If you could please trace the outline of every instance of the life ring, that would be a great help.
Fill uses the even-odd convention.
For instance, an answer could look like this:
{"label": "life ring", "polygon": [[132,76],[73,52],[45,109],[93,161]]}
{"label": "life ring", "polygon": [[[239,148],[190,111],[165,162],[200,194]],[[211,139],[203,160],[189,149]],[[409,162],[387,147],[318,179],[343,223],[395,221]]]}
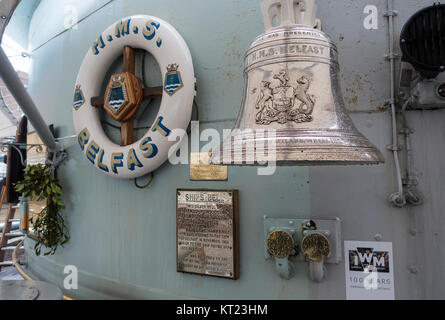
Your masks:
{"label": "life ring", "polygon": [[[116,22],[108,28],[100,35],[86,55],[81,66],[76,82],[73,106],[73,114],[74,126],[80,147],[87,158],[98,170],[110,176],[125,179],[136,178],[147,174],[157,169],[168,159],[169,152],[172,146],[177,143],[176,138],[169,142],[169,137],[174,129],[181,129],[185,131],[191,119],[192,109],[195,92],[195,79],[192,58],[188,47],[181,35],[168,23],[156,17],[144,15],[137,15],[128,17]],[[92,106],[91,98],[99,96],[103,79],[109,67],[122,53],[125,47],[145,50],[151,53],[159,65],[163,78],[163,84],[162,99],[159,111],[152,126],[140,140],[126,146],[117,145],[108,138],[103,131],[98,108]],[[120,111],[126,100],[130,100],[131,92],[127,92],[125,88],[125,77],[114,77],[110,95],[103,100],[110,102],[106,105],[114,111]]]}

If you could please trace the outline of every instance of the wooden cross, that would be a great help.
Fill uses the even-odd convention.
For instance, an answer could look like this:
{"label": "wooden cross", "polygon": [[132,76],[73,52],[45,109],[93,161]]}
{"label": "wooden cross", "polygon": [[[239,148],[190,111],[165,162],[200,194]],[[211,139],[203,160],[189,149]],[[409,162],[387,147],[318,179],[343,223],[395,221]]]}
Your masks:
{"label": "wooden cross", "polygon": [[163,87],[158,87],[142,88],[141,82],[135,75],[135,58],[134,49],[125,45],[123,55],[123,72],[121,73],[112,75],[106,89],[104,97],[95,97],[91,98],[91,105],[94,107],[103,107],[109,116],[115,120],[121,123],[121,146],[131,145],[134,141],[133,128],[133,123],[134,117],[142,104],[143,100],[157,98],[161,98]]}

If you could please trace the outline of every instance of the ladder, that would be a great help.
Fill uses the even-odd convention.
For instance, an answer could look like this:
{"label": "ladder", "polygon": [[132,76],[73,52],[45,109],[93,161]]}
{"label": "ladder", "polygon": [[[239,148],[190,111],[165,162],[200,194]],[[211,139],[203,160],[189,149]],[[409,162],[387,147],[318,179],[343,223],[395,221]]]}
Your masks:
{"label": "ladder", "polygon": [[[16,204],[8,204],[8,211],[5,219],[0,242],[0,272],[2,267],[6,267],[14,265],[12,261],[4,261],[6,251],[7,252],[12,252],[15,248],[15,246],[8,246],[8,241],[12,239],[25,236],[22,232],[11,232],[12,224],[14,222],[20,222],[20,219],[13,219],[16,211]],[[0,200],[0,209],[2,208],[3,204],[4,197],[6,192],[6,184],[4,184],[2,188]],[[23,246],[18,249],[23,251],[24,247]]]}

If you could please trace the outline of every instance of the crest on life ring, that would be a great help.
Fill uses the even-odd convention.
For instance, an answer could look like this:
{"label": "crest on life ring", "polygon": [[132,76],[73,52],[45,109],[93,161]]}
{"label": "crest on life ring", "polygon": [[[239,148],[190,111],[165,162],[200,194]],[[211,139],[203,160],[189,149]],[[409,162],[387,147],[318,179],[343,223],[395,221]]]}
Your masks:
{"label": "crest on life ring", "polygon": [[122,75],[118,75],[112,79],[111,87],[107,88],[106,100],[105,104],[107,108],[117,115],[125,108],[129,101],[128,94],[125,81],[125,77]]}
{"label": "crest on life ring", "polygon": [[178,71],[179,65],[175,64],[171,64],[173,65],[168,65],[167,70],[167,72],[165,78],[164,90],[171,96],[173,95],[184,86],[182,80],[180,72]]}
{"label": "crest on life ring", "polygon": [[83,93],[80,87],[80,85],[77,85],[75,90],[73,104],[74,109],[77,110],[85,103],[85,101]]}

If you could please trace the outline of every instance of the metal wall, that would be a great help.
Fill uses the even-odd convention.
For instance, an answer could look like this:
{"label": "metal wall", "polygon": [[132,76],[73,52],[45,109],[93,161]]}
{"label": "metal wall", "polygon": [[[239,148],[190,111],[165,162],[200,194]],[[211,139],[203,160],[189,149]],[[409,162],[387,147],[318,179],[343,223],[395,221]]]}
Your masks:
{"label": "metal wall", "polygon": [[[342,88],[346,103],[358,128],[385,153],[386,165],[370,167],[279,168],[274,176],[257,176],[255,168],[229,168],[229,180],[225,182],[189,182],[187,166],[164,165],[156,172],[153,186],[144,190],[135,189],[133,181],[115,180],[99,173],[84,157],[76,143],[68,148],[69,160],[58,170],[68,207],[66,213],[72,237],[69,243],[54,256],[43,258],[28,254],[29,270],[41,278],[62,286],[64,265],[76,265],[79,269],[79,289],[65,293],[80,298],[164,298],[341,299],[345,298],[344,265],[328,266],[328,277],[322,284],[312,284],[306,276],[306,264],[299,264],[295,278],[282,281],[274,270],[273,262],[264,260],[263,243],[263,215],[280,218],[341,217],[344,240],[374,240],[375,234],[381,234],[384,241],[393,241],[396,299],[445,298],[443,286],[445,263],[440,243],[444,236],[443,228],[441,170],[440,166],[445,147],[441,144],[443,111],[411,111],[408,118],[415,131],[413,138],[414,161],[426,203],[422,207],[399,209],[391,207],[386,198],[397,189],[392,157],[386,146],[391,143],[391,117],[385,103],[389,98],[389,62],[384,59],[388,49],[386,12],[386,0],[317,0],[324,29],[338,46],[341,69]],[[76,1],[42,0],[31,21],[30,34],[32,68],[29,88],[45,119],[57,126],[60,135],[74,135],[72,120],[72,98],[76,76],[83,58],[92,43],[103,30],[118,19],[134,14],[149,14],[168,21],[181,33],[191,50],[196,71],[201,127],[232,128],[239,110],[243,88],[242,74],[244,53],[255,37],[264,31],[259,0],[216,0],[90,1],[79,6]],[[176,273],[175,227],[175,192],[177,188],[240,189],[240,233],[241,277],[236,281]],[[396,0],[396,40],[403,24],[413,13],[433,2],[417,0]],[[72,4],[78,7],[79,20],[100,7],[100,9],[80,22],[76,29],[64,30],[64,6]],[[363,27],[364,7],[369,4],[376,5],[379,11],[378,30],[367,30]],[[145,71],[150,84],[157,84],[159,72],[151,61]],[[148,111],[141,123],[149,122],[152,111]],[[27,240],[28,253],[32,251],[33,241]],[[157,109],[154,102],[149,108]],[[117,62],[113,70],[120,69]],[[110,135],[117,134],[108,128]]]}
{"label": "metal wall", "polygon": [[34,11],[40,3],[40,0],[26,0],[20,2],[15,11],[8,25],[6,33],[16,42],[26,50],[28,45],[28,35],[29,25]]}
{"label": "metal wall", "polygon": [[[384,58],[389,51],[387,19],[383,15],[387,9],[387,1],[317,1],[320,5],[320,16],[324,24],[324,30],[329,33],[339,47],[339,58],[342,71],[342,87],[347,106],[356,125],[384,154],[386,161],[384,166],[353,168],[349,167],[313,168],[309,169],[311,206],[311,216],[324,216],[335,215],[343,220],[343,240],[360,240],[375,241],[375,235],[383,235],[382,241],[393,242],[395,293],[397,299],[443,299],[445,295],[444,276],[445,265],[444,250],[441,246],[444,240],[445,218],[443,213],[444,199],[443,174],[440,161],[445,155],[445,147],[442,141],[445,110],[425,111],[408,111],[407,120],[414,132],[412,136],[413,160],[414,170],[419,181],[418,187],[424,198],[424,205],[417,207],[409,206],[402,209],[391,207],[387,196],[397,191],[396,175],[392,153],[386,147],[391,144],[391,114],[386,104],[390,97],[390,75],[389,62]],[[331,299],[345,297],[344,265],[329,268],[329,280],[321,284],[310,284],[311,298]],[[395,18],[395,42],[396,53],[400,53],[399,42],[401,29],[410,16],[422,8],[431,5],[435,1],[395,0],[394,5],[399,14]],[[367,30],[362,26],[364,17],[363,8],[369,4],[375,4],[379,11],[378,30]],[[400,154],[404,168],[405,148]],[[403,136],[399,135],[399,140],[403,147]],[[339,24],[338,16],[342,17]]]}

